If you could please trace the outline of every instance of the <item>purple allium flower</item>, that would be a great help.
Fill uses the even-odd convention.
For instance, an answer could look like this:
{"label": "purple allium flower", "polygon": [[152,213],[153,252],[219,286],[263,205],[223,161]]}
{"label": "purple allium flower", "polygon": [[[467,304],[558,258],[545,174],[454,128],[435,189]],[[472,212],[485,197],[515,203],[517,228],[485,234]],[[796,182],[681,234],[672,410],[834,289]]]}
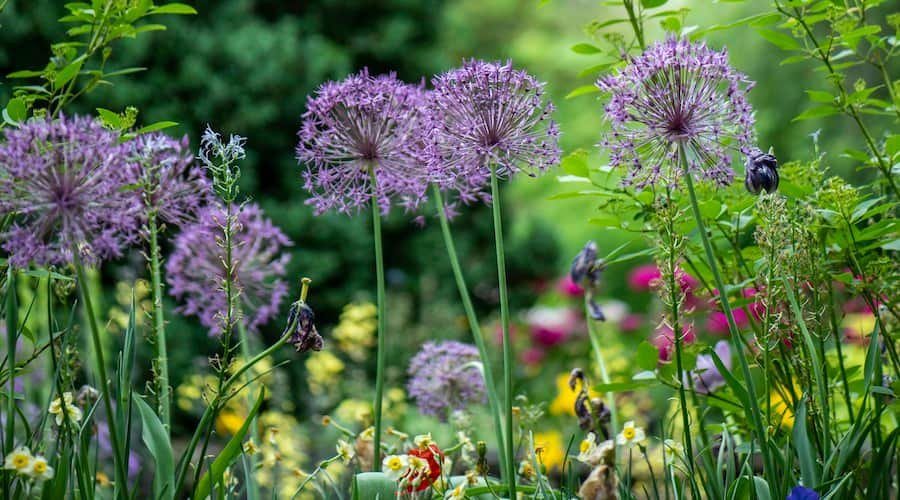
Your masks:
{"label": "purple allium flower", "polygon": [[441,342],[426,342],[410,362],[408,372],[410,379],[408,383],[408,393],[416,402],[422,414],[437,418],[442,421],[446,421],[450,411],[463,409],[472,403],[483,403],[486,399],[486,387],[481,371],[474,363],[479,363],[478,349],[474,345],[453,341]]}
{"label": "purple allium flower", "polygon": [[[224,266],[223,229],[227,215],[223,206],[213,205],[202,209],[196,222],[184,226],[174,242],[174,250],[166,263],[167,278],[171,295],[185,302],[178,311],[187,315],[196,315],[204,326],[210,328],[211,334],[220,334],[222,330],[222,316],[226,310],[227,300],[222,289],[226,274]],[[253,331],[277,314],[279,305],[287,293],[287,286],[283,279],[290,256],[282,251],[292,242],[266,217],[255,203],[232,207],[234,223],[233,242],[234,281],[237,286],[243,319],[248,330]]]}
{"label": "purple allium flower", "polygon": [[212,187],[201,166],[197,164],[190,148],[187,136],[177,140],[163,133],[156,133],[139,136],[129,143],[132,148],[132,156],[135,161],[135,184],[139,186],[142,202],[146,208],[157,211],[158,218],[163,222],[179,226],[195,220],[199,210],[211,201]]}
{"label": "purple allium flower", "polygon": [[730,148],[747,153],[753,142],[754,115],[746,95],[753,85],[746,77],[729,66],[727,51],[715,52],[702,43],[692,43],[686,39],[671,38],[652,46],[616,74],[601,78],[596,85],[611,95],[605,110],[612,129],[600,144],[610,150],[610,166],[628,166],[630,170],[623,183],[641,188],[661,181],[673,185],[682,172],[677,171],[678,145],[683,145],[692,173],[723,185],[729,184],[733,177]]}
{"label": "purple allium flower", "polygon": [[[309,97],[298,136],[297,159],[306,164],[303,187],[313,195],[306,203],[313,205],[317,214],[333,209],[340,213],[349,213],[369,204],[375,197],[383,213],[387,212],[395,199],[407,208],[413,208],[422,200],[427,183],[424,174],[425,157],[423,153],[428,131],[424,121],[426,92],[422,86],[409,85],[397,79],[394,73],[372,77],[366,69],[339,82],[328,82],[321,86],[314,97]],[[376,184],[373,191],[370,169],[374,169]]]}
{"label": "purple allium flower", "polygon": [[544,84],[526,72],[514,69],[510,62],[504,63],[469,60],[463,66],[433,78],[430,117],[434,123],[430,142],[429,167],[431,178],[466,195],[484,186],[493,164],[499,177],[509,177],[520,171],[532,176],[557,164],[560,158],[560,150],[558,145],[559,129],[550,117],[554,108],[552,103],[543,101]]}
{"label": "purple allium flower", "polygon": [[73,248],[77,248],[85,262],[92,263],[119,256],[137,237],[139,202],[126,188],[130,183],[127,148],[119,144],[117,134],[103,128],[99,121],[89,117],[63,117],[56,120],[31,120],[18,127],[4,128],[5,141],[0,147],[0,215],[15,214],[14,222],[0,236],[4,250],[10,253],[10,262],[15,266],[62,264],[71,262]]}
{"label": "purple allium flower", "polygon": [[[725,382],[724,377],[715,364],[712,355],[707,354],[703,354],[696,357],[696,368],[689,373],[693,380],[694,389],[699,393],[708,394],[724,386]],[[731,350],[728,341],[718,341],[714,347],[715,352],[722,362],[725,367],[730,370],[732,366]],[[686,378],[684,383],[688,384]]]}
{"label": "purple allium flower", "polygon": [[819,500],[821,497],[816,491],[806,487],[797,485],[793,488],[790,493],[786,498],[786,500]]}

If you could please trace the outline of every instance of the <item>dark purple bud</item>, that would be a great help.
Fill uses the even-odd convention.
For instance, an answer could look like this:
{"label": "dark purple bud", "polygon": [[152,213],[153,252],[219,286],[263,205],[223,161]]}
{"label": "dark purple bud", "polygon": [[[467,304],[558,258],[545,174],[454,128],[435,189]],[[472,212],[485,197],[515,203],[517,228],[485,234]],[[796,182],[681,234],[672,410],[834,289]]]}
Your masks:
{"label": "dark purple bud", "polygon": [[576,256],[570,268],[570,276],[573,282],[580,285],[588,282],[592,282],[599,277],[599,272],[596,272],[597,258],[597,244],[593,241],[589,241],[584,247]]}
{"label": "dark purple bud", "polygon": [[764,153],[758,149],[754,149],[747,155],[745,186],[748,191],[753,194],[758,194],[764,190],[769,193],[773,193],[777,190],[779,183],[779,176],[777,170],[777,158],[771,153]]}
{"label": "dark purple bud", "polygon": [[605,315],[602,310],[599,304],[591,296],[588,301],[588,307],[590,314],[591,318],[597,321],[605,321],[606,319]]}
{"label": "dark purple bud", "polygon": [[[323,339],[317,331],[314,322],[315,316],[313,310],[306,303],[298,301],[293,304],[290,310],[289,314],[287,327],[284,334],[291,333],[290,341],[295,347],[298,352],[320,351],[323,347]],[[293,332],[289,331],[293,328]]]}

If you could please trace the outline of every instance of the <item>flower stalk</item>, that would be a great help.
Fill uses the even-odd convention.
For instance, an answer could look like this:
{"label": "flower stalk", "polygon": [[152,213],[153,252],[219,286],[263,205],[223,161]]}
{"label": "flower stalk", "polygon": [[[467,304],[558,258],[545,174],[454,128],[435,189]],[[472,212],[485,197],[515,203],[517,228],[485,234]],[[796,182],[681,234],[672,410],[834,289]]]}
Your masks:
{"label": "flower stalk", "polygon": [[381,216],[376,187],[377,179],[374,166],[370,164],[369,168],[372,190],[371,206],[372,210],[374,248],[376,271],[377,332],[376,371],[376,379],[374,409],[374,420],[375,434],[373,440],[374,455],[373,462],[373,470],[377,470],[381,463],[381,440],[383,409],[384,376],[386,347],[385,282],[382,241]]}
{"label": "flower stalk", "polygon": [[154,320],[153,339],[157,351],[156,364],[157,402],[160,419],[167,434],[171,431],[171,418],[167,347],[164,312],[162,294],[160,246],[159,248],[157,218],[155,213],[151,213],[148,218],[148,240],[150,255],[150,262],[153,316]]}

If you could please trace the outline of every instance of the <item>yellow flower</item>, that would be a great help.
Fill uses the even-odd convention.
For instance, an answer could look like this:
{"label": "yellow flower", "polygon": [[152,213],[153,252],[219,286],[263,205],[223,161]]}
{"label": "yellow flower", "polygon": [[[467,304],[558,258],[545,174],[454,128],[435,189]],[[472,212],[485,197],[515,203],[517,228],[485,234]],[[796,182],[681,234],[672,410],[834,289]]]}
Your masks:
{"label": "yellow flower", "polygon": [[[68,420],[72,425],[76,425],[82,420],[82,412],[74,403],[72,393],[68,391],[64,392],[62,400],[58,397],[52,401],[48,411],[55,416],[56,425],[62,425],[63,420]],[[65,407],[65,415],[62,408]]]}
{"label": "yellow flower", "polygon": [[548,470],[561,469],[565,458],[565,453],[563,446],[562,435],[557,431],[551,431],[547,432],[534,433],[534,439],[535,453],[538,457],[538,461]]}
{"label": "yellow flower", "polygon": [[590,464],[593,455],[597,448],[596,436],[593,432],[589,432],[585,439],[580,442],[579,449],[579,453],[576,459],[583,463]]}
{"label": "yellow flower", "polygon": [[789,430],[793,428],[795,418],[790,401],[784,398],[783,393],[786,389],[777,387],[770,393],[770,403],[773,415],[774,421],[777,425],[783,429]]}
{"label": "yellow flower", "polygon": [[38,481],[42,481],[50,479],[54,476],[54,469],[50,467],[46,459],[42,456],[36,456],[32,461],[30,467],[23,473]]}
{"label": "yellow flower", "polygon": [[382,464],[382,470],[385,475],[394,480],[398,479],[404,475],[408,467],[409,463],[407,455],[389,455],[384,458]]}
{"label": "yellow flower", "polygon": [[326,389],[332,387],[335,382],[344,369],[345,365],[339,358],[329,351],[323,350],[314,353],[307,358],[305,365],[307,372],[307,379],[312,393],[317,394],[325,393]]}
{"label": "yellow flower", "polygon": [[[558,375],[556,379],[557,395],[548,408],[551,415],[568,415],[575,416],[574,406],[578,395],[581,389],[580,385],[576,385],[575,390],[570,389],[568,383],[570,376],[568,373]],[[589,389],[590,398],[599,397],[599,394]]]}
{"label": "yellow flower", "polygon": [[465,490],[467,486],[465,482],[462,482],[452,490],[448,491],[445,496],[445,500],[462,500],[466,498]]}
{"label": "yellow flower", "polygon": [[354,398],[343,400],[335,410],[335,414],[340,422],[356,422],[360,424],[367,424],[371,422],[372,414],[372,405],[370,401],[366,401]]}
{"label": "yellow flower", "polygon": [[245,417],[235,412],[226,410],[219,413],[219,414],[215,422],[216,431],[220,434],[234,435],[241,427],[245,421]]}
{"label": "yellow flower", "polygon": [[112,485],[112,481],[110,479],[108,475],[101,471],[97,471],[95,478],[96,483],[101,487],[108,487]]}
{"label": "yellow flower", "polygon": [[5,457],[3,469],[16,471],[17,473],[24,474],[31,466],[33,458],[28,447],[18,447]]}
{"label": "yellow flower", "polygon": [[864,313],[852,313],[845,316],[841,324],[843,328],[850,331],[853,335],[859,339],[863,339],[869,336],[874,331],[876,324],[876,318],[872,313],[868,312]]}
{"label": "yellow flower", "polygon": [[370,303],[348,304],[342,312],[339,323],[332,332],[332,336],[340,350],[356,361],[361,361],[365,359],[368,349],[375,345],[376,317],[377,311],[375,305]]}

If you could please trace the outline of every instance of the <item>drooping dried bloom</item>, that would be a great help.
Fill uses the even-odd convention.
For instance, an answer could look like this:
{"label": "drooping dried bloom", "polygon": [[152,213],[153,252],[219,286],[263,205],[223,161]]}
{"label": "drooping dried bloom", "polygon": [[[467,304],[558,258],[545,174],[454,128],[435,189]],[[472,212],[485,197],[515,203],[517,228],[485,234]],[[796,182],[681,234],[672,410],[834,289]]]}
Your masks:
{"label": "drooping dried bloom", "polygon": [[133,183],[138,186],[142,202],[147,209],[155,211],[160,221],[179,226],[195,220],[200,209],[211,201],[212,186],[201,167],[196,163],[190,148],[187,136],[177,140],[163,133],[140,135],[129,143],[134,161],[136,179]]}
{"label": "drooping dried bloom", "polygon": [[602,272],[606,267],[603,259],[598,258],[597,244],[593,241],[588,241],[583,249],[576,255],[570,268],[570,277],[573,282],[582,287],[585,291],[590,316],[595,320],[600,321],[605,321],[606,317],[601,307],[594,299],[598,289]]}
{"label": "drooping dried bloom", "polygon": [[87,117],[62,117],[55,120],[31,120],[19,127],[4,128],[5,141],[0,146],[0,215],[15,214],[13,222],[0,236],[4,250],[10,254],[10,262],[15,266],[65,264],[72,260],[72,251],[75,247],[86,262],[95,263],[119,256],[137,237],[139,203],[134,195],[125,188],[130,184],[127,149],[119,144],[117,134],[104,128],[97,120]]}
{"label": "drooping dried bloom", "polygon": [[560,151],[558,144],[559,129],[550,117],[554,109],[552,103],[544,101],[544,84],[524,71],[515,70],[510,62],[502,63],[472,60],[464,62],[463,66],[434,78],[430,103],[431,111],[430,116],[434,121],[430,145],[429,170],[432,178],[445,185],[455,186],[456,190],[465,191],[465,186],[482,187],[490,175],[491,164],[495,167],[499,177],[509,177],[521,171],[533,176],[559,163]]}
{"label": "drooping dried bloom", "polygon": [[[222,315],[226,309],[227,299],[222,289],[226,274],[224,266],[223,229],[227,215],[223,206],[213,205],[202,210],[196,222],[183,227],[174,242],[174,250],[166,264],[167,278],[171,295],[184,302],[178,311],[187,315],[196,315],[212,334],[222,333]],[[234,217],[232,258],[234,265],[233,279],[239,293],[239,299],[244,325],[252,332],[277,314],[279,305],[287,292],[287,286],[283,279],[290,256],[283,250],[292,243],[270,220],[264,217],[260,208],[255,203],[232,207]]]}
{"label": "drooping dried bloom", "polygon": [[747,155],[745,168],[746,172],[745,182],[745,186],[748,191],[753,194],[759,194],[762,190],[768,193],[772,193],[777,190],[779,183],[779,175],[777,171],[777,158],[771,153],[771,149],[769,153],[763,153],[759,148],[752,148]]}
{"label": "drooping dried bloom", "polygon": [[684,148],[692,174],[725,185],[732,181],[731,148],[747,153],[753,144],[754,115],[746,96],[753,83],[729,65],[726,51],[716,52],[702,43],[693,43],[686,39],[671,38],[652,46],[617,73],[600,79],[596,86],[611,95],[605,111],[612,128],[600,145],[610,149],[610,165],[631,168],[623,183],[641,188],[661,182],[673,185],[682,173],[677,170],[679,145]]}
{"label": "drooping dried bloom", "polygon": [[[317,214],[333,209],[340,213],[349,213],[367,205],[375,198],[383,212],[388,212],[393,200],[408,208],[414,208],[423,198],[427,181],[424,177],[424,146],[428,130],[424,123],[426,93],[423,87],[406,84],[391,74],[372,77],[364,70],[340,82],[328,82],[321,86],[314,97],[309,97],[298,136],[297,159],[306,165],[304,187],[312,196],[306,203],[313,205]],[[376,180],[373,188],[372,169]]]}
{"label": "drooping dried bloom", "polygon": [[307,304],[301,301],[296,301],[290,308],[286,329],[282,335],[292,334],[289,341],[295,348],[298,352],[321,351],[324,346],[324,340],[318,332],[315,323],[315,315],[313,309]]}
{"label": "drooping dried bloom", "polygon": [[475,364],[479,362],[479,355],[476,346],[454,341],[426,342],[417,354],[411,359],[408,370],[410,378],[408,385],[408,393],[416,402],[421,413],[445,421],[451,411],[465,409],[470,403],[481,403],[485,401],[486,395],[485,383],[480,370]]}

